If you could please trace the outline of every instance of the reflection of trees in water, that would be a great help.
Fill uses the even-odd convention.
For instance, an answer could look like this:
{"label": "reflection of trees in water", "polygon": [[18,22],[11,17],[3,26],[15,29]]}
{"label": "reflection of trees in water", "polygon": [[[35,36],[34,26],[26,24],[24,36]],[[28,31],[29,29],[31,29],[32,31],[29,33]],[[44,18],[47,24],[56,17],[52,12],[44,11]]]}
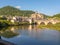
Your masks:
{"label": "reflection of trees in water", "polygon": [[4,30],[6,31],[1,30],[0,32],[0,36],[7,37],[5,38],[9,38],[19,35],[17,33],[13,33],[13,32],[9,30]]}
{"label": "reflection of trees in water", "polygon": [[38,27],[37,25],[21,25],[19,26],[10,26],[2,29],[0,30],[5,31],[9,30],[15,32],[13,31],[20,30],[26,30],[24,29],[33,30],[31,29],[35,30],[39,28]]}
{"label": "reflection of trees in water", "polygon": [[38,29],[37,25],[23,25],[19,26],[12,26],[4,28],[0,31],[0,35],[8,38],[13,37],[19,34],[20,34],[20,30],[27,30],[31,31],[34,30],[38,30]]}

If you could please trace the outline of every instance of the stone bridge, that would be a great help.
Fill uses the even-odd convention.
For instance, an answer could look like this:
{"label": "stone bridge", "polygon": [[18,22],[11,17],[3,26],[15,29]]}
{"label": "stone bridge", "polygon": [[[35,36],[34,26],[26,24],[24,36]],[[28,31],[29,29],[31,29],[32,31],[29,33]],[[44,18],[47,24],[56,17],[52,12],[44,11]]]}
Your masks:
{"label": "stone bridge", "polygon": [[44,23],[46,25],[50,23],[53,24],[59,23],[60,21],[58,20],[52,20],[54,19],[50,20],[44,20],[46,19],[42,20],[35,20],[34,22],[40,25],[40,24]]}
{"label": "stone bridge", "polygon": [[59,23],[60,21],[60,20],[58,20],[55,18],[46,18],[42,15],[44,14],[37,13],[35,13],[31,15],[30,20],[29,18],[27,19],[30,24],[33,22],[34,23],[36,23],[40,25],[40,24],[44,23],[46,25],[50,23],[53,24]]}
{"label": "stone bridge", "polygon": [[31,24],[33,21],[33,23],[37,23],[39,25],[43,23],[43,24],[47,25],[51,23],[52,24],[60,23],[60,20],[54,19],[43,19],[39,20],[33,19],[35,20],[29,19],[26,20]]}

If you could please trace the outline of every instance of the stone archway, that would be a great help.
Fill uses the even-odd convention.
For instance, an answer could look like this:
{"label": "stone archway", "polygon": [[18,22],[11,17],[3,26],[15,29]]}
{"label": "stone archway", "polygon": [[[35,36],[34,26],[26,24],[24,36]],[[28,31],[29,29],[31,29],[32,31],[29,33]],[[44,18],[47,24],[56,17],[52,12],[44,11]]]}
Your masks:
{"label": "stone archway", "polygon": [[41,22],[40,25],[45,25],[45,22]]}
{"label": "stone archway", "polygon": [[53,23],[52,22],[48,22],[47,25],[52,25]]}

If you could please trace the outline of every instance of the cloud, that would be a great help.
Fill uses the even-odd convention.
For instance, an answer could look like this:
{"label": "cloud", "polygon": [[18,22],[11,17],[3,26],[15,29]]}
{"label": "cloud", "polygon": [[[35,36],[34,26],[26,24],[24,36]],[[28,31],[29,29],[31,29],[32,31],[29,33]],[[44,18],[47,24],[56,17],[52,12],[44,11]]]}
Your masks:
{"label": "cloud", "polygon": [[16,6],[16,8],[20,9],[22,7],[20,6]]}

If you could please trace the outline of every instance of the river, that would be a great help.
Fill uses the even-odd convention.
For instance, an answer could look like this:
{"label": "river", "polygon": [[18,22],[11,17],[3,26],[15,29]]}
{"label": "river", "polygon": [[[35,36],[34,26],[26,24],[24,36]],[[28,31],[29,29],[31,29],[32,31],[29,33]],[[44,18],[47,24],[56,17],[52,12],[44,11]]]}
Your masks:
{"label": "river", "polygon": [[11,42],[17,45],[60,45],[60,31],[56,30],[54,30],[46,28],[42,29],[37,27],[39,26],[35,25],[22,25],[24,26],[20,25],[22,26],[12,26],[1,29],[0,32],[1,39]]}

